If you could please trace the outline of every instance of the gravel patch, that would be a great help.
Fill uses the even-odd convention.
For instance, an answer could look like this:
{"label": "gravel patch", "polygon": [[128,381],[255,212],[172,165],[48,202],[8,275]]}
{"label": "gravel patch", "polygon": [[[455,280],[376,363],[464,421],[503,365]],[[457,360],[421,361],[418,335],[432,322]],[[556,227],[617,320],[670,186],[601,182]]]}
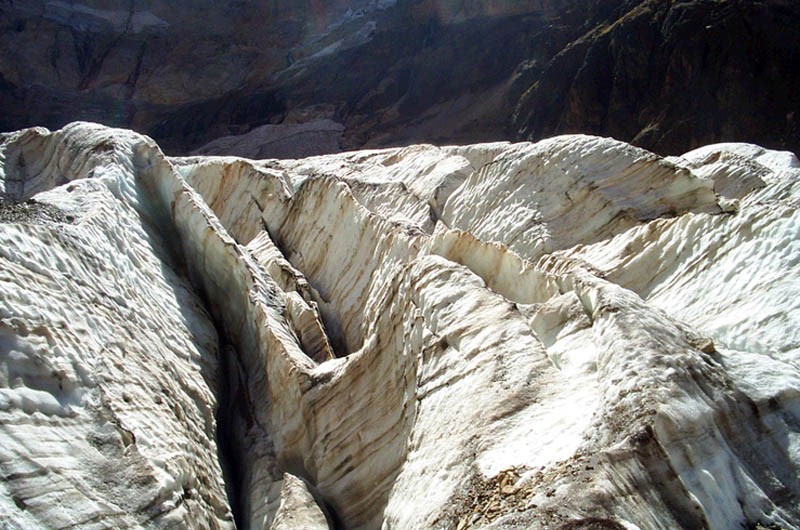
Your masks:
{"label": "gravel patch", "polygon": [[52,205],[38,202],[34,199],[30,199],[19,203],[5,199],[0,198],[0,223],[11,224],[38,224],[42,225],[65,224],[72,224],[76,221],[75,216],[64,212],[58,208]]}

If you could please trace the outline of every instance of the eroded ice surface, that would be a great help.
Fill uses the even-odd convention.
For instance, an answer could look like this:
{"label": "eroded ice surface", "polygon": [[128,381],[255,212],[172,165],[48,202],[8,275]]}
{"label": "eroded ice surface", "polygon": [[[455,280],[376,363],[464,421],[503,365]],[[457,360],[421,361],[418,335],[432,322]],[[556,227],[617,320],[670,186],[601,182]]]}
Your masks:
{"label": "eroded ice surface", "polygon": [[0,521],[11,528],[116,527],[225,528],[237,523],[246,528],[579,528],[591,521],[603,528],[800,528],[800,414],[799,164],[793,155],[740,144],[719,144],[668,160],[611,139],[567,135],[532,144],[492,144],[458,147],[419,146],[282,161],[256,161],[226,157],[166,158],[147,137],[89,124],[73,124],[58,132],[36,129],[3,135],[0,243]]}

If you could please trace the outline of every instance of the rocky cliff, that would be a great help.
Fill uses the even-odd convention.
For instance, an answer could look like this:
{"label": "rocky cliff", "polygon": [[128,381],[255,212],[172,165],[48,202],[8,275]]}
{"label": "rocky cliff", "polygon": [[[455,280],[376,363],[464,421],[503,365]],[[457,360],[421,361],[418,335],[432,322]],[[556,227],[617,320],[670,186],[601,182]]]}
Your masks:
{"label": "rocky cliff", "polygon": [[[84,0],[11,0],[0,3],[0,129],[8,131],[38,125],[57,128],[76,118],[136,129],[153,137],[170,153],[249,154],[262,148],[268,157],[298,157],[347,149],[420,143],[463,143],[540,138],[564,132],[610,135],[663,154],[677,154],[703,144],[722,141],[753,141],[769,147],[800,151],[800,132],[796,118],[800,80],[797,73],[800,7],[791,0],[728,1],[604,0],[478,0],[242,1]],[[205,146],[219,137],[232,137],[223,142]]]}
{"label": "rocky cliff", "polygon": [[5,528],[150,528],[549,529],[800,528],[799,492],[800,300],[798,229],[800,225],[800,162],[792,154],[741,144],[713,145],[669,160],[614,140],[573,134],[532,143],[437,147],[422,145],[282,161],[211,157],[167,158],[152,140],[131,132],[78,122],[57,131],[30,129],[0,136],[0,489],[0,521]]}
{"label": "rocky cliff", "polygon": [[584,132],[615,136],[656,151],[677,154],[688,148],[723,139],[748,139],[767,145],[787,147],[796,152],[800,146],[799,100],[800,73],[790,65],[800,60],[800,6],[797,2],[705,1],[673,2],[622,2],[623,6],[563,49],[540,71],[523,74],[528,88],[516,105],[515,119],[524,137],[535,138],[565,132]]}

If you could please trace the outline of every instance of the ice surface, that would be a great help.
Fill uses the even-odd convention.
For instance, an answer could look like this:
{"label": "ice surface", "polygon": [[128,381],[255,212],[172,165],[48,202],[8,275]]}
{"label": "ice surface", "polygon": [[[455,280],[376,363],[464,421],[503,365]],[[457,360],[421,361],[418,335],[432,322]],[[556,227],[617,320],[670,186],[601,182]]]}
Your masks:
{"label": "ice surface", "polygon": [[[456,147],[415,146],[281,161],[165,157],[147,137],[88,124],[73,124],[60,131],[30,130],[1,137],[2,188],[7,200],[46,205],[60,215],[33,215],[0,224],[0,420],[1,524],[12,527],[233,527],[233,513],[250,528],[326,527],[334,521],[342,528],[558,528],[599,519],[631,528],[800,528],[800,348],[799,205],[800,165],[793,155],[741,144],[720,144],[667,160],[612,139],[567,135],[532,144],[492,144]],[[223,443],[236,458],[226,486],[217,454]]]}

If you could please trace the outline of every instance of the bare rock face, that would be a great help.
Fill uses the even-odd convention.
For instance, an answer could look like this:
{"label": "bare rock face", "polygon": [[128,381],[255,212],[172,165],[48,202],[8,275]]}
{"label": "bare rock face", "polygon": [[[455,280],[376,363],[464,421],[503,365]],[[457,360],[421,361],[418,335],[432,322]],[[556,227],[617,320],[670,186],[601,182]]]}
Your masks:
{"label": "bare rock face", "polygon": [[677,154],[704,144],[722,141],[754,141],[773,148],[800,150],[798,53],[800,10],[791,0],[732,1],[602,0],[359,0],[289,1],[134,0],[14,0],[0,3],[0,131],[42,125],[56,129],[77,118],[133,129],[152,136],[169,153],[207,153],[237,154],[264,151],[254,157],[296,157],[340,151],[421,143],[469,143],[516,139],[536,140],[564,132],[609,135],[663,154]]}
{"label": "bare rock face", "polygon": [[796,96],[800,81],[800,74],[785,61],[796,61],[800,55],[796,44],[800,39],[800,4],[786,0],[717,2],[712,0],[677,2],[650,0],[631,2],[606,2],[612,14],[595,17],[586,33],[559,52],[543,70],[532,69],[518,78],[524,92],[516,105],[514,120],[523,138],[535,138],[572,132],[609,135],[661,153],[675,154],[713,142],[744,139],[797,152],[800,148],[800,103]]}
{"label": "bare rock face", "polygon": [[713,145],[669,160],[612,139],[575,135],[522,144],[495,143],[460,147],[415,146],[292,160],[255,161],[230,157],[167,158],[152,140],[131,132],[77,122],[57,131],[30,128],[1,138],[0,285],[0,522],[9,528],[97,527],[426,529],[431,528],[553,529],[800,528],[798,465],[800,373],[800,279],[797,272],[800,189],[800,163],[794,155],[742,144]]}
{"label": "bare rock face", "polygon": [[0,107],[4,110],[0,125],[6,130],[37,124],[60,126],[77,118],[131,127],[158,135],[175,148],[198,147],[205,141],[264,124],[284,111],[283,103],[274,96],[268,80],[303,52],[299,50],[353,16],[354,11],[378,9],[373,1],[221,2],[211,0],[101,1],[30,0],[0,3],[0,42],[4,52],[0,58]]}

